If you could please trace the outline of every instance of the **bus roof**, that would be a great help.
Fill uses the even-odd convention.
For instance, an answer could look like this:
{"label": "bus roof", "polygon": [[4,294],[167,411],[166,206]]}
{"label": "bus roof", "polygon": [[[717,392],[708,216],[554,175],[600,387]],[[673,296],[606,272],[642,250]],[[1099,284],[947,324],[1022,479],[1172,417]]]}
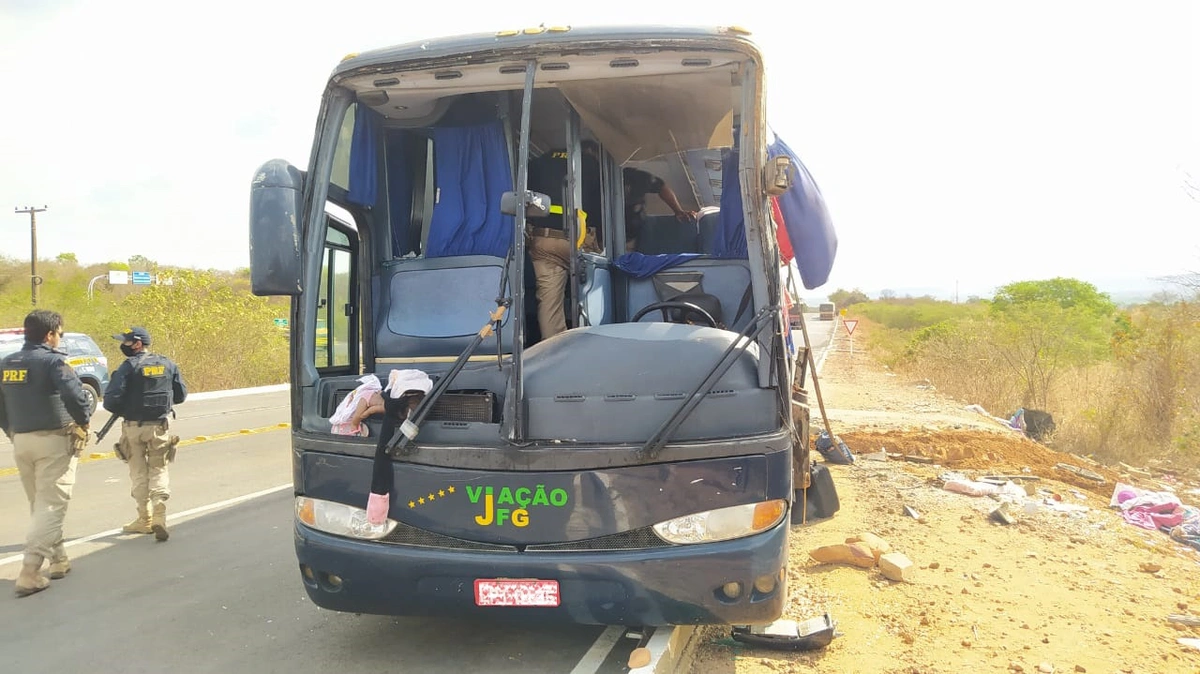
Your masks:
{"label": "bus roof", "polygon": [[695,48],[701,43],[729,48],[758,57],[758,49],[748,37],[750,31],[739,27],[703,27],[641,25],[637,26],[593,26],[589,27],[547,26],[440,37],[401,44],[347,55],[332,72],[331,79],[364,67],[416,60],[424,61],[442,59],[450,56],[504,51],[508,58],[523,48],[542,50],[551,45],[570,45],[580,48],[586,47],[597,48],[627,45],[632,42],[648,43],[683,44]]}

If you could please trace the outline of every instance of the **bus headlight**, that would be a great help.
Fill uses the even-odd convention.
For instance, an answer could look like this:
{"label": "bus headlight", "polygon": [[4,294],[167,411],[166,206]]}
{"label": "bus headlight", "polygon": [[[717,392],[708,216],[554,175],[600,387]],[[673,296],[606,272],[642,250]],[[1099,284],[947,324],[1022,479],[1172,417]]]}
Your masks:
{"label": "bus headlight", "polygon": [[692,514],[655,524],[653,528],[657,535],[669,542],[679,544],[689,544],[722,541],[748,536],[774,527],[784,518],[787,508],[786,500],[772,500],[758,503],[735,506]]}
{"label": "bus headlight", "polygon": [[301,496],[296,498],[296,517],[309,527],[332,534],[370,540],[383,538],[393,531],[398,523],[388,518],[382,525],[374,525],[368,522],[365,509],[355,507],[335,502]]}

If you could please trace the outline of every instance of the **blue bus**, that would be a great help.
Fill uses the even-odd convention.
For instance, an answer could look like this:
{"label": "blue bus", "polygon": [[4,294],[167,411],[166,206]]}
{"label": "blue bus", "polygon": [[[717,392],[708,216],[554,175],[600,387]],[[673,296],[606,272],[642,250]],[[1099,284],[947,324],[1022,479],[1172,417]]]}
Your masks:
{"label": "blue bus", "polygon": [[[428,40],[348,56],[334,68],[323,94],[307,168],[276,159],[262,164],[251,182],[250,235],[252,292],[290,297],[290,368],[297,574],[315,605],[337,611],[391,615],[463,615],[621,625],[766,624],[781,615],[786,599],[789,512],[807,471],[808,411],[804,388],[804,350],[795,346],[782,302],[781,257],[769,199],[778,199],[789,227],[824,211],[814,184],[789,148],[767,135],[763,59],[744,29],[544,27]],[[551,213],[561,215],[563,332],[542,336],[538,321],[540,273],[530,245]],[[672,188],[680,210],[651,194],[644,202],[639,236],[627,237],[630,169],[642,170]],[[567,162],[562,187],[529,189],[530,164],[549,151]],[[385,405],[349,431],[336,414],[374,392]],[[827,255],[801,260],[806,285],[824,283],[834,247],[826,240]],[[599,149],[596,174],[581,170],[586,142]],[[602,206],[583,212],[581,193],[600,193]],[[826,219],[814,231],[831,239]]]}

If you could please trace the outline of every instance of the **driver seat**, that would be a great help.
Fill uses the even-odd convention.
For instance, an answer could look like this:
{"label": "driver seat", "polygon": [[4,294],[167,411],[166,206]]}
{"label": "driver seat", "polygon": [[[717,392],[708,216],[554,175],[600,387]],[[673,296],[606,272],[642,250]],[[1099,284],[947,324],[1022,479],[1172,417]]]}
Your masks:
{"label": "driver seat", "polygon": [[[694,271],[674,271],[655,274],[651,279],[659,302],[672,301],[687,302],[695,305],[706,311],[715,319],[717,328],[726,329],[720,299],[714,295],[704,292],[702,282],[704,272]],[[668,308],[666,318],[668,322],[685,324],[708,323],[697,312],[684,308]]]}

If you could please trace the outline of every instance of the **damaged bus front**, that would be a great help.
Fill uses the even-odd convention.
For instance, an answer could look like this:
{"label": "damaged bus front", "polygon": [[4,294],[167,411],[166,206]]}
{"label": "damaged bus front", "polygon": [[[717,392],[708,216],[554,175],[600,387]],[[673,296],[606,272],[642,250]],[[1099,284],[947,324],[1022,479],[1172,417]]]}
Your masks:
{"label": "damaged bus front", "polygon": [[[273,159],[256,173],[251,190],[251,276],[256,295],[291,295],[291,388],[296,550],[301,580],[316,605],[339,611],[397,615],[478,614],[632,625],[765,623],[779,617],[784,606],[789,512],[807,452],[807,409],[792,390],[799,366],[783,305],[780,250],[772,208],[790,195],[811,201],[816,189],[786,145],[766,137],[763,58],[741,30],[539,28],[423,42],[349,56],[334,70],[324,94],[307,171]],[[542,157],[562,159],[562,178],[530,188]],[[538,235],[559,241],[566,254],[549,261]],[[559,306],[566,331],[544,335]],[[805,285],[826,273],[809,263]],[[639,192],[637,171],[656,178]]]}

